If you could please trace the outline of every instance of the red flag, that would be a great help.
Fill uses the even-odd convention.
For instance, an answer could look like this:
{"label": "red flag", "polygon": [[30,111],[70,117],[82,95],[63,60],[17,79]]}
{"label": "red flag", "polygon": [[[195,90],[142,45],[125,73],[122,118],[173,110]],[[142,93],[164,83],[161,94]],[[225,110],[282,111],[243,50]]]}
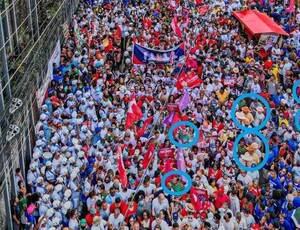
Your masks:
{"label": "red flag", "polygon": [[151,116],[145,120],[143,124],[142,128],[140,128],[137,132],[136,136],[138,137],[136,138],[139,138],[144,135],[145,132],[147,128],[153,121],[153,116]]}
{"label": "red flag", "polygon": [[126,129],[130,128],[136,121],[140,120],[143,116],[142,110],[141,109],[137,104],[135,99],[134,99],[129,102],[129,105],[126,117],[125,126]]}
{"label": "red flag", "polygon": [[146,169],[148,167],[149,163],[153,156],[155,148],[155,144],[152,142],[151,142],[146,153],[144,157],[143,164],[143,168]]}
{"label": "red flag", "polygon": [[120,179],[121,184],[125,187],[127,187],[128,180],[127,177],[126,171],[123,160],[122,154],[122,150],[120,146],[118,146],[117,149],[117,160],[118,168]]}
{"label": "red flag", "polygon": [[118,24],[116,27],[116,30],[114,34],[114,38],[117,40],[121,40],[122,34],[122,30],[120,26]]}
{"label": "red flag", "polygon": [[175,33],[178,37],[182,38],[182,33],[180,28],[178,24],[178,20],[177,17],[175,17],[172,19],[171,26],[172,28]]}
{"label": "red flag", "polygon": [[191,202],[193,205],[196,211],[200,211],[201,210],[206,211],[202,209],[204,209],[206,205],[205,204],[208,199],[208,195],[206,190],[202,189],[198,189],[194,187],[192,187],[190,191],[190,196]]}

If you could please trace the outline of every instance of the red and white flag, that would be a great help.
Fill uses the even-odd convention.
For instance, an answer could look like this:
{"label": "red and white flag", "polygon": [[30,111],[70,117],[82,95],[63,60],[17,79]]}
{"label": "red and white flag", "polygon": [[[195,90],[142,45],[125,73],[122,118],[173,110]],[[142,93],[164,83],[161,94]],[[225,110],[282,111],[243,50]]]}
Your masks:
{"label": "red and white flag", "polygon": [[118,168],[120,179],[121,184],[125,187],[127,187],[128,181],[126,171],[123,160],[122,154],[122,150],[120,146],[118,146],[117,149],[117,162]]}
{"label": "red and white flag", "polygon": [[172,19],[171,26],[176,35],[180,38],[182,38],[182,33],[180,28],[178,24],[178,20],[176,16]]}
{"label": "red and white flag", "polygon": [[140,120],[143,116],[143,114],[140,106],[138,105],[137,104],[135,98],[133,98],[129,103],[128,111],[127,111],[125,124],[125,128],[128,129],[136,122]]}
{"label": "red and white flag", "polygon": [[148,127],[153,121],[153,116],[148,117],[144,122],[143,125],[140,129],[138,129],[136,134],[137,138],[139,138],[144,135],[144,134]]}
{"label": "red and white flag", "polygon": [[144,157],[143,164],[143,168],[146,169],[150,163],[150,162],[153,157],[154,152],[155,148],[155,144],[152,142],[151,142],[146,153]]}

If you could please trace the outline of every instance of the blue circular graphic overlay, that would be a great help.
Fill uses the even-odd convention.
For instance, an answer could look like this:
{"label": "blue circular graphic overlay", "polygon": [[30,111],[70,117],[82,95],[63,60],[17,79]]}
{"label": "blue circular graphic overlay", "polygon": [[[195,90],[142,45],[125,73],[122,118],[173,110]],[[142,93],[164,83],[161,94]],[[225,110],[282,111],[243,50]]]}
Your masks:
{"label": "blue circular graphic overlay", "polygon": [[[246,93],[241,95],[234,101],[234,102],[231,108],[230,114],[232,119],[234,123],[238,128],[249,132],[254,131],[252,132],[257,131],[261,129],[266,126],[267,123],[271,117],[271,109],[269,104],[266,99],[259,95],[260,94],[252,93]],[[264,120],[258,126],[249,128],[241,124],[235,115],[239,102],[246,98],[250,98],[254,100],[256,99],[260,101],[265,106],[266,110],[266,115]]]}
{"label": "blue circular graphic overlay", "polygon": [[[247,171],[252,172],[258,170],[259,170],[264,167],[267,162],[269,158],[270,153],[269,144],[267,138],[258,131],[257,130],[254,130],[250,131],[245,131],[238,135],[234,142],[233,151],[233,158],[239,168],[243,171]],[[241,139],[248,134],[255,135],[259,137],[261,139],[265,146],[265,155],[263,161],[260,162],[260,163],[253,167],[248,167],[244,165],[244,164],[240,162],[238,154],[238,145]]]}
{"label": "blue circular graphic overlay", "polygon": [[[179,121],[171,126],[168,132],[168,136],[171,143],[175,145],[176,147],[181,148],[189,148],[197,144],[197,143],[199,139],[199,134],[198,129],[192,122],[186,121]],[[180,143],[176,141],[173,135],[174,130],[180,126],[187,126],[191,127],[194,131],[194,137],[192,141],[188,143]]]}
{"label": "blue circular graphic overlay", "polygon": [[[181,196],[188,192],[189,192],[190,189],[192,185],[192,181],[190,177],[186,172],[179,170],[173,170],[163,175],[161,182],[161,185],[164,193],[175,196]],[[181,176],[186,178],[187,182],[184,189],[183,190],[178,192],[172,191],[168,188],[167,188],[166,184],[165,184],[168,177],[172,175],[176,175]]]}
{"label": "blue circular graphic overlay", "polygon": [[300,115],[300,110],[298,110],[295,115],[294,118],[294,120],[295,126],[298,132],[300,132],[300,125],[299,121]]}
{"label": "blue circular graphic overlay", "polygon": [[294,100],[299,104],[300,104],[300,99],[297,94],[297,88],[300,84],[300,79],[294,82],[296,83],[293,84],[292,91],[292,95]]}

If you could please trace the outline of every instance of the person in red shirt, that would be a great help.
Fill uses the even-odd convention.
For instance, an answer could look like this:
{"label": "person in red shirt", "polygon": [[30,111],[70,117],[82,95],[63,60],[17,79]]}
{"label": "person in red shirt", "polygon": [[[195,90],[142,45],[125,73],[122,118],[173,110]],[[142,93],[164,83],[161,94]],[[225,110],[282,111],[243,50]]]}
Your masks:
{"label": "person in red shirt", "polygon": [[225,204],[223,203],[228,203],[228,204],[230,203],[230,199],[224,192],[224,188],[222,187],[218,189],[215,193],[215,203],[214,201],[215,206],[217,209],[222,207]]}
{"label": "person in red shirt", "polygon": [[114,211],[116,208],[120,208],[121,213],[124,215],[125,215],[127,209],[127,205],[128,206],[126,202],[121,200],[118,196],[115,200],[115,202],[111,204],[110,209],[110,213],[114,213]]}
{"label": "person in red shirt", "polygon": [[132,201],[128,203],[130,204],[125,206],[128,206],[127,212],[123,214],[125,215],[125,221],[128,222],[129,218],[135,215],[136,215],[137,211],[138,205],[136,202]]}
{"label": "person in red shirt", "polygon": [[248,209],[250,214],[253,215],[254,211],[254,207],[252,201],[251,203],[246,195],[241,201],[240,204],[241,209]]}
{"label": "person in red shirt", "polygon": [[259,187],[257,182],[256,181],[251,185],[250,186],[249,191],[253,196],[258,197],[261,195],[261,189]]}

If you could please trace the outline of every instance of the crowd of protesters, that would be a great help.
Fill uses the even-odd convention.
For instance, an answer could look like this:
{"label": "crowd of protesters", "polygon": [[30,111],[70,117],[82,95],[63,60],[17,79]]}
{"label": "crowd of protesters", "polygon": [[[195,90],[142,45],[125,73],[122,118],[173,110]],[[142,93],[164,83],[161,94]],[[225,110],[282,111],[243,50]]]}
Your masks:
{"label": "crowd of protesters", "polygon": [[[286,1],[259,1],[219,0],[187,1],[143,0],[121,1],[107,0],[82,3],[74,17],[62,48],[60,65],[54,65],[53,76],[36,128],[36,141],[29,169],[25,178],[17,170],[18,196],[12,200],[12,209],[15,229],[89,229],[94,230],[119,229],[123,230],[214,229],[224,230],[269,229],[297,229],[291,213],[300,206],[300,135],[295,127],[294,116],[300,107],[292,97],[292,87],[300,72],[300,11],[286,12]],[[271,118],[260,132],[267,138],[270,151],[269,158],[262,170],[250,172],[242,171],[233,160],[233,144],[236,136],[243,131],[236,127],[230,116],[231,106],[238,96],[250,92],[258,93],[267,100],[271,108]],[[189,120],[199,128],[199,141],[192,148],[181,150],[186,171],[192,179],[191,191],[181,196],[173,196],[162,190],[161,177],[167,172],[177,168],[176,156],[178,149],[169,141],[168,130],[175,120]],[[178,74],[173,74],[180,63],[133,65],[131,57],[133,43],[158,50],[167,50],[185,42],[185,71],[195,73],[202,83],[191,89],[185,81],[181,90],[176,86]],[[256,39],[249,39],[231,12],[245,7],[265,11],[290,35],[273,44],[271,39],[261,46]],[[256,165],[264,158],[266,149],[259,138],[250,134],[239,142],[238,152],[242,163],[246,166]],[[267,112],[265,106],[256,101],[244,100],[239,105],[235,115],[244,126],[258,126],[264,119]],[[170,113],[169,106],[179,103],[185,92],[189,93],[189,102],[183,110],[176,111],[176,119],[165,122]],[[126,119],[134,99],[141,112],[138,122],[128,125]],[[173,191],[181,191],[187,182],[182,178],[176,176],[167,181],[167,187]],[[194,135],[186,128],[182,128],[175,136],[178,141],[189,142]],[[176,14],[182,34],[181,38],[172,30],[171,23]],[[203,199],[199,203],[192,196],[197,189],[205,192]],[[126,176],[120,169],[120,161],[124,163]],[[154,154],[149,159],[149,151],[152,147]],[[162,149],[167,150],[167,154],[160,154]]]}

